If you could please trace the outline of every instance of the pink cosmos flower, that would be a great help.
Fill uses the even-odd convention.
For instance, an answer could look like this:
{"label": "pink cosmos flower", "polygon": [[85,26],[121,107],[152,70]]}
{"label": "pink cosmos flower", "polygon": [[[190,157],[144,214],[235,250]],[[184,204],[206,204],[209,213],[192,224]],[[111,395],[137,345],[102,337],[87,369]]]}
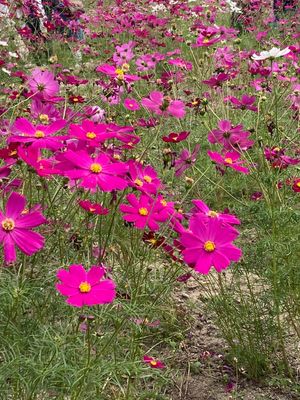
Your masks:
{"label": "pink cosmos flower", "polygon": [[26,143],[30,144],[34,148],[41,148],[53,150],[57,150],[58,148],[62,147],[62,143],[59,141],[68,138],[65,136],[54,136],[54,134],[64,128],[67,121],[61,120],[56,121],[48,125],[39,125],[35,126],[29,121],[25,118],[18,118],[15,122],[11,129],[12,135],[7,142],[11,143],[15,142],[20,143]]}
{"label": "pink cosmos flower", "polygon": [[123,190],[128,186],[128,182],[123,177],[126,173],[128,169],[127,164],[120,162],[113,162],[106,154],[100,153],[93,159],[86,151],[82,150],[75,152],[70,150],[63,154],[63,158],[68,162],[66,166],[62,164],[63,174],[71,179],[80,180],[79,186],[85,188],[95,190],[98,186],[102,191],[109,192],[116,190]]}
{"label": "pink cosmos flower", "polygon": [[252,146],[254,142],[248,139],[250,135],[250,131],[244,131],[243,125],[237,125],[234,128],[229,120],[221,120],[218,125],[219,129],[214,129],[209,133],[208,138],[209,142],[214,144],[217,143],[224,145],[224,149],[232,150],[234,147],[238,147],[242,150],[245,150]]}
{"label": "pink cosmos flower", "polygon": [[199,200],[192,200],[192,202],[195,206],[195,207],[192,211],[193,214],[197,214],[201,219],[201,217],[206,220],[211,218],[215,218],[222,222],[226,224],[240,224],[240,220],[236,217],[233,215],[225,213],[221,213],[211,210],[203,201]]}
{"label": "pink cosmos flower", "polygon": [[124,81],[127,83],[131,83],[141,79],[136,75],[132,75],[125,73],[125,71],[121,68],[117,68],[111,65],[107,64],[99,65],[96,69],[97,72],[101,72],[109,76],[109,77],[117,79],[120,82]]}
{"label": "pink cosmos flower", "polygon": [[189,70],[189,71],[193,69],[193,64],[183,59],[179,58],[174,58],[176,59],[171,59],[167,62],[171,65],[172,65],[176,66],[185,70]]}
{"label": "pink cosmos flower", "polygon": [[5,212],[0,211],[0,219],[1,223],[0,236],[0,240],[3,244],[4,250],[4,258],[6,263],[13,263],[16,259],[16,251],[15,246],[17,246],[21,251],[27,255],[32,255],[44,247],[44,238],[39,234],[31,230],[47,221],[42,214],[38,211],[38,207],[33,211],[28,211],[26,208],[26,201],[25,197],[15,192],[12,192],[6,204]]}
{"label": "pink cosmos flower", "polygon": [[248,110],[252,111],[257,112],[258,109],[257,108],[254,104],[256,100],[255,96],[242,95],[241,99],[240,100],[233,96],[230,96],[223,100],[226,101],[230,101],[233,105],[233,107],[237,109]]}
{"label": "pink cosmos flower", "polygon": [[44,103],[39,99],[33,99],[31,105],[30,109],[32,117],[38,120],[38,122],[44,125],[47,125],[52,122],[62,119],[60,116],[60,112],[56,109],[54,105],[50,103]]}
{"label": "pink cosmos flower", "polygon": [[148,226],[150,230],[155,231],[159,230],[159,226],[158,222],[162,222],[166,221],[169,217],[169,213],[167,207],[163,208],[158,208],[158,203],[160,200],[153,199],[147,195],[143,194],[138,198],[133,194],[128,194],[126,198],[130,205],[122,204],[120,206],[120,211],[124,213],[123,219],[128,222],[132,222],[137,229],[144,229]]}
{"label": "pink cosmos flower", "polygon": [[47,70],[43,71],[43,70],[39,68],[35,68],[32,72],[28,80],[28,84],[31,91],[37,95],[35,96],[48,100],[57,95],[59,91],[59,84],[55,79],[53,73]]}
{"label": "pink cosmos flower", "polygon": [[197,273],[207,274],[213,266],[218,272],[220,272],[228,267],[231,261],[237,261],[241,258],[242,254],[241,250],[234,246],[231,242],[236,239],[238,233],[235,229],[228,225],[226,225],[214,217],[207,222],[197,214],[191,217],[188,231],[181,233],[180,238],[180,242],[184,249],[182,253],[185,262],[193,267]]}
{"label": "pink cosmos flower", "polygon": [[242,166],[243,162],[243,161],[238,159],[240,159],[240,154],[236,152],[228,152],[223,155],[220,154],[216,152],[208,151],[207,153],[211,159],[213,161],[220,165],[224,165],[225,167],[229,167],[237,171],[242,173],[247,174],[249,173],[249,169],[245,167]]}
{"label": "pink cosmos flower", "polygon": [[193,47],[207,47],[212,45],[220,41],[222,39],[219,37],[210,35],[206,35],[200,34],[197,39],[196,44],[193,45]]}
{"label": "pink cosmos flower", "polygon": [[162,369],[166,367],[165,364],[164,364],[160,361],[151,357],[145,355],[143,358],[143,362],[147,364],[152,368],[157,369]]}
{"label": "pink cosmos flower", "polygon": [[231,79],[231,76],[228,74],[223,73],[219,73],[219,74],[213,76],[207,80],[205,80],[201,81],[205,84],[209,85],[210,87],[215,88],[222,86],[222,84]]}
{"label": "pink cosmos flower", "polygon": [[116,295],[115,287],[116,287],[115,283],[110,279],[102,280],[106,270],[100,266],[92,266],[88,272],[84,268],[82,265],[71,265],[69,271],[62,269],[58,270],[57,277],[61,282],[56,284],[56,288],[62,295],[67,297],[66,303],[67,303],[75,307],[92,306],[102,304],[110,303],[115,299]]}
{"label": "pink cosmos flower", "polygon": [[180,155],[178,159],[176,159],[175,164],[175,175],[177,176],[181,176],[185,170],[191,167],[196,162],[198,154],[200,150],[200,146],[201,145],[197,144],[191,154],[187,149],[183,150]]}
{"label": "pink cosmos flower", "polygon": [[179,119],[184,118],[185,114],[184,103],[179,100],[172,100],[168,97],[164,97],[163,93],[156,91],[150,92],[149,98],[143,98],[141,102],[143,106],[158,115],[171,115]]}
{"label": "pink cosmos flower", "polygon": [[139,103],[134,99],[126,98],[124,101],[124,107],[129,110],[132,111],[136,111],[140,109]]}

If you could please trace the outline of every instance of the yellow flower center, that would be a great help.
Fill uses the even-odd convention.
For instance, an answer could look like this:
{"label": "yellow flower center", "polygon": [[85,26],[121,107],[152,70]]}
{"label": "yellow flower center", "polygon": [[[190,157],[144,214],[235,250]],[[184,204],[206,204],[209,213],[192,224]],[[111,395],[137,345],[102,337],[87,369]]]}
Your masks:
{"label": "yellow flower center", "polygon": [[74,99],[73,97],[73,102],[75,103],[79,101],[79,99],[75,97]]}
{"label": "yellow flower center", "polygon": [[150,363],[151,366],[157,366],[157,361],[153,360],[151,360]]}
{"label": "yellow flower center", "polygon": [[230,164],[234,163],[232,162],[234,161],[230,158],[225,158],[224,162],[225,160],[225,163]]}
{"label": "yellow flower center", "polygon": [[300,188],[300,181],[296,183],[296,186]]}
{"label": "yellow flower center", "polygon": [[218,217],[219,214],[215,211],[211,210],[207,213],[208,216],[213,218]]}
{"label": "yellow flower center", "polygon": [[92,139],[96,138],[97,135],[93,132],[88,132],[87,131],[86,136],[88,139]]}
{"label": "yellow flower center", "polygon": [[137,179],[139,178],[135,179],[134,183],[138,186],[143,186],[143,182],[139,179]]}
{"label": "yellow flower center", "polygon": [[212,252],[214,251],[216,247],[214,242],[210,241],[206,241],[204,244],[204,250],[207,252]]}
{"label": "yellow flower center", "polygon": [[39,120],[43,123],[47,123],[49,122],[49,118],[47,114],[40,114],[39,116]]}
{"label": "yellow flower center", "polygon": [[34,135],[36,138],[44,138],[45,137],[45,133],[43,131],[39,130],[37,130]]}
{"label": "yellow flower center", "polygon": [[15,228],[15,224],[13,220],[14,219],[9,218],[5,218],[2,222],[2,228],[6,231],[11,231]]}
{"label": "yellow flower center", "polygon": [[273,151],[278,152],[281,150],[280,147],[274,147]]}
{"label": "yellow flower center", "polygon": [[152,178],[150,176],[146,175],[142,178],[148,183],[151,183],[152,182]]}
{"label": "yellow flower center", "polygon": [[163,200],[160,201],[160,202],[165,208],[167,205],[167,201],[163,199]]}
{"label": "yellow flower center", "polygon": [[97,174],[101,172],[102,170],[102,166],[98,163],[92,163],[90,167],[90,169],[93,173],[97,173]]}
{"label": "yellow flower center", "polygon": [[158,241],[154,238],[152,238],[147,241],[153,245],[155,245],[157,242]]}
{"label": "yellow flower center", "polygon": [[205,37],[203,40],[203,43],[208,43],[209,42],[209,38]]}
{"label": "yellow flower center", "polygon": [[79,289],[81,293],[87,293],[91,291],[91,287],[90,283],[89,283],[85,281],[83,282],[81,282],[79,286]]}
{"label": "yellow flower center", "polygon": [[148,210],[144,207],[143,207],[139,209],[139,214],[143,216],[147,216],[148,214]]}
{"label": "yellow flower center", "polygon": [[10,152],[9,155],[12,156],[17,154],[17,152],[18,151],[14,150]]}
{"label": "yellow flower center", "polygon": [[116,69],[115,72],[117,74],[117,78],[120,80],[124,80],[124,71],[121,69]]}

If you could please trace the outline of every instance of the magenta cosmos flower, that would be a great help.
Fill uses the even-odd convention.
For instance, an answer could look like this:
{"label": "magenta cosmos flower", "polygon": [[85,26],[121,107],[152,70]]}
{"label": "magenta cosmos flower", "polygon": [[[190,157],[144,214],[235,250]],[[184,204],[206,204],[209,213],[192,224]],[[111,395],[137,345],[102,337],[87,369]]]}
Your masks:
{"label": "magenta cosmos flower", "polygon": [[106,124],[97,124],[93,122],[88,120],[84,120],[81,124],[82,125],[70,124],[69,135],[78,139],[84,141],[89,145],[93,147],[97,147],[101,143],[109,139],[115,138],[117,134],[114,130],[108,131]]}
{"label": "magenta cosmos flower", "polygon": [[161,189],[162,185],[160,180],[157,175],[157,172],[149,165],[145,166],[135,161],[131,160],[128,162],[129,168],[129,172],[131,183],[130,181],[130,185],[141,191],[149,194],[153,194],[157,193],[159,189]]}
{"label": "magenta cosmos flower", "polygon": [[12,135],[9,139],[9,143],[13,142],[22,143],[26,143],[30,144],[34,148],[41,148],[53,150],[57,150],[58,148],[62,147],[62,143],[60,141],[69,138],[66,136],[54,136],[56,133],[65,127],[66,123],[64,120],[59,120],[52,123],[48,125],[39,125],[35,126],[29,121],[25,118],[18,118],[15,122],[11,129]]}
{"label": "magenta cosmos flower", "polygon": [[159,199],[155,200],[143,193],[139,199],[133,194],[128,194],[126,198],[130,205],[122,204],[120,206],[120,211],[124,213],[123,219],[128,222],[132,222],[137,229],[144,229],[148,226],[150,230],[155,231],[159,230],[159,226],[158,222],[163,222],[169,219],[169,207],[159,207],[159,202],[161,201],[165,202],[161,205],[168,205],[168,203],[163,200]]}
{"label": "magenta cosmos flower", "polygon": [[208,138],[209,142],[214,144],[217,143],[223,145],[224,149],[231,150],[235,147],[239,147],[240,149],[245,150],[252,146],[254,142],[251,140],[249,140],[250,132],[248,131],[244,131],[243,125],[237,125],[234,128],[229,120],[221,120],[218,125],[218,129],[214,129],[209,133]]}
{"label": "magenta cosmos flower", "polygon": [[3,244],[4,250],[4,258],[6,263],[13,263],[16,259],[16,251],[15,246],[17,246],[21,251],[27,255],[32,255],[41,249],[44,245],[44,238],[39,234],[31,230],[47,221],[39,211],[28,211],[26,208],[26,201],[25,197],[13,191],[9,198],[6,205],[5,212],[0,212],[0,219],[1,223],[0,232],[0,240]]}
{"label": "magenta cosmos flower", "polygon": [[256,112],[258,111],[258,109],[254,104],[256,100],[256,97],[254,96],[250,96],[243,94],[245,95],[242,95],[241,99],[235,98],[237,97],[231,96],[230,96],[223,100],[225,101],[230,101],[233,105],[233,107],[237,109],[248,110]]}
{"label": "magenta cosmos flower", "polygon": [[240,224],[240,220],[236,217],[235,216],[230,214],[217,212],[209,208],[206,203],[205,203],[201,200],[192,200],[192,202],[195,206],[192,210],[192,214],[196,214],[201,218],[207,219],[214,218],[215,218],[222,222],[226,224]]}
{"label": "magenta cosmos flower", "polygon": [[159,360],[152,358],[154,357],[146,356],[146,354],[143,358],[143,362],[147,364],[152,368],[157,369],[161,369],[165,368],[165,364],[163,363]]}
{"label": "magenta cosmos flower", "polygon": [[132,111],[136,111],[140,109],[139,103],[134,99],[126,98],[124,101],[124,107],[129,110]]}
{"label": "magenta cosmos flower", "polygon": [[31,91],[37,95],[35,96],[48,100],[53,97],[57,95],[59,91],[59,84],[55,79],[53,73],[47,70],[44,71],[39,68],[35,68],[32,72],[28,80],[28,84]]}
{"label": "magenta cosmos flower", "polygon": [[207,153],[211,159],[211,160],[220,165],[222,165],[226,167],[229,167],[237,171],[242,173],[247,174],[249,173],[249,169],[245,167],[242,166],[243,162],[240,158],[240,154],[236,152],[228,152],[223,155],[220,154],[216,152],[208,151]]}
{"label": "magenta cosmos flower", "polygon": [[82,265],[71,265],[68,271],[61,268],[57,273],[57,277],[61,282],[56,284],[56,288],[62,295],[67,297],[66,303],[76,307],[90,306],[108,303],[110,303],[115,299],[116,295],[115,287],[116,287],[115,283],[110,279],[102,280],[106,270],[100,266],[92,266],[88,272],[84,268]]}
{"label": "magenta cosmos flower", "polygon": [[75,152],[70,150],[63,154],[64,159],[68,161],[68,165],[63,167],[65,170],[64,175],[71,179],[80,180],[80,186],[86,188],[95,190],[98,186],[102,191],[109,192],[116,190],[123,190],[128,186],[128,182],[123,177],[126,173],[128,169],[127,164],[120,162],[114,162],[106,155],[102,153],[98,154],[94,159],[87,152],[83,150]]}
{"label": "magenta cosmos flower", "polygon": [[176,159],[175,164],[175,176],[177,176],[178,177],[182,175],[184,171],[191,167],[196,162],[198,154],[200,150],[200,146],[201,145],[197,144],[191,154],[189,150],[185,149],[182,151],[178,159]]}
{"label": "magenta cosmos flower", "polygon": [[143,98],[141,102],[144,107],[158,115],[171,115],[177,118],[184,118],[185,114],[184,103],[179,100],[173,100],[168,97],[164,97],[163,93],[158,91],[154,91],[150,93],[149,98]]}
{"label": "magenta cosmos flower", "polygon": [[125,70],[121,68],[117,68],[111,65],[107,64],[99,65],[96,69],[97,72],[101,72],[107,75],[112,78],[114,78],[121,82],[124,81],[128,83],[134,82],[141,79],[136,75],[133,75],[127,74]]}
{"label": "magenta cosmos flower", "polygon": [[232,261],[237,261],[241,258],[242,252],[231,243],[238,235],[237,230],[230,226],[223,223],[215,218],[206,221],[197,214],[196,214],[190,218],[189,230],[181,233],[180,238],[180,243],[184,249],[182,253],[184,261],[188,264],[194,267],[195,271],[202,274],[207,274],[213,266],[218,272],[220,272],[228,267]]}

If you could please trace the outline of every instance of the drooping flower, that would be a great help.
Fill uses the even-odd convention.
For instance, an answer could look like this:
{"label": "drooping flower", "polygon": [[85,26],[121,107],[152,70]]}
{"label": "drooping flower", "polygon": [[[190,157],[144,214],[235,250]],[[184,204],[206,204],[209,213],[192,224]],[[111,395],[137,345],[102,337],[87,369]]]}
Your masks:
{"label": "drooping flower", "polygon": [[226,225],[214,217],[207,222],[196,214],[191,217],[189,224],[189,230],[181,233],[180,236],[180,243],[184,249],[182,253],[184,261],[195,269],[195,271],[204,274],[208,274],[211,268],[213,267],[219,272],[228,267],[232,261],[239,261],[243,252],[232,244],[232,241],[236,239],[238,235],[238,231],[229,225]]}
{"label": "drooping flower", "polygon": [[4,248],[4,258],[6,263],[13,263],[16,259],[16,251],[15,246],[17,246],[21,251],[27,255],[32,255],[44,247],[44,238],[39,234],[31,230],[46,222],[46,220],[42,214],[36,209],[31,211],[26,209],[26,201],[25,197],[15,192],[12,192],[6,204],[5,210],[4,212],[0,211],[0,222],[1,220],[0,239]]}
{"label": "drooping flower", "polygon": [[120,211],[124,213],[123,218],[125,221],[134,223],[134,226],[138,229],[144,229],[148,226],[150,230],[155,231],[159,230],[159,223],[165,221],[169,219],[169,209],[166,207],[160,208],[158,203],[160,200],[153,199],[147,195],[143,194],[138,198],[133,194],[128,194],[126,198],[130,205],[124,204],[120,204]]}
{"label": "drooping flower", "polygon": [[92,266],[89,271],[86,271],[82,265],[71,265],[68,271],[64,269],[58,270],[57,277],[61,282],[56,284],[56,288],[62,295],[67,297],[66,303],[67,303],[75,307],[92,306],[102,304],[111,303],[116,297],[115,283],[110,279],[103,280],[105,269],[101,266]]}
{"label": "drooping flower", "polygon": [[211,159],[211,160],[220,165],[231,168],[237,171],[242,173],[247,174],[249,173],[249,169],[243,166],[242,165],[244,161],[240,160],[240,154],[237,152],[227,152],[223,155],[216,152],[208,151],[207,153]]}
{"label": "drooping flower", "polygon": [[184,140],[189,136],[190,132],[184,131],[178,133],[174,132],[172,132],[167,136],[165,136],[161,139],[165,142],[170,143],[178,143]]}
{"label": "drooping flower", "polygon": [[146,354],[143,358],[143,362],[147,364],[152,368],[157,369],[162,369],[166,367],[164,363],[163,363],[159,360],[152,358],[154,357],[146,356]]}
{"label": "drooping flower", "polygon": [[183,150],[180,155],[179,158],[176,159],[175,164],[175,175],[177,176],[181,176],[185,170],[189,168],[196,162],[198,154],[200,150],[200,146],[201,145],[197,144],[191,154],[187,149]]}
{"label": "drooping flower", "polygon": [[100,204],[96,203],[92,203],[91,201],[87,200],[81,200],[77,203],[81,206],[80,207],[92,214],[101,215],[105,215],[109,213],[109,209],[104,207]]}

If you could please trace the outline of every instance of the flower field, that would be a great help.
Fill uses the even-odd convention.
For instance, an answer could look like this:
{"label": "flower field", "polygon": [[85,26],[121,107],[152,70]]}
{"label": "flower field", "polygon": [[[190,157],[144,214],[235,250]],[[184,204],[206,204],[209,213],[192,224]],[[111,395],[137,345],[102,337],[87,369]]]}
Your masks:
{"label": "flower field", "polygon": [[22,2],[0,1],[0,183],[1,191],[0,214],[1,269],[0,274],[0,400],[79,400],[161,400],[298,399],[300,395],[300,263],[300,159],[299,8],[295,2],[205,0],[141,0],[40,2],[31,0]]}

